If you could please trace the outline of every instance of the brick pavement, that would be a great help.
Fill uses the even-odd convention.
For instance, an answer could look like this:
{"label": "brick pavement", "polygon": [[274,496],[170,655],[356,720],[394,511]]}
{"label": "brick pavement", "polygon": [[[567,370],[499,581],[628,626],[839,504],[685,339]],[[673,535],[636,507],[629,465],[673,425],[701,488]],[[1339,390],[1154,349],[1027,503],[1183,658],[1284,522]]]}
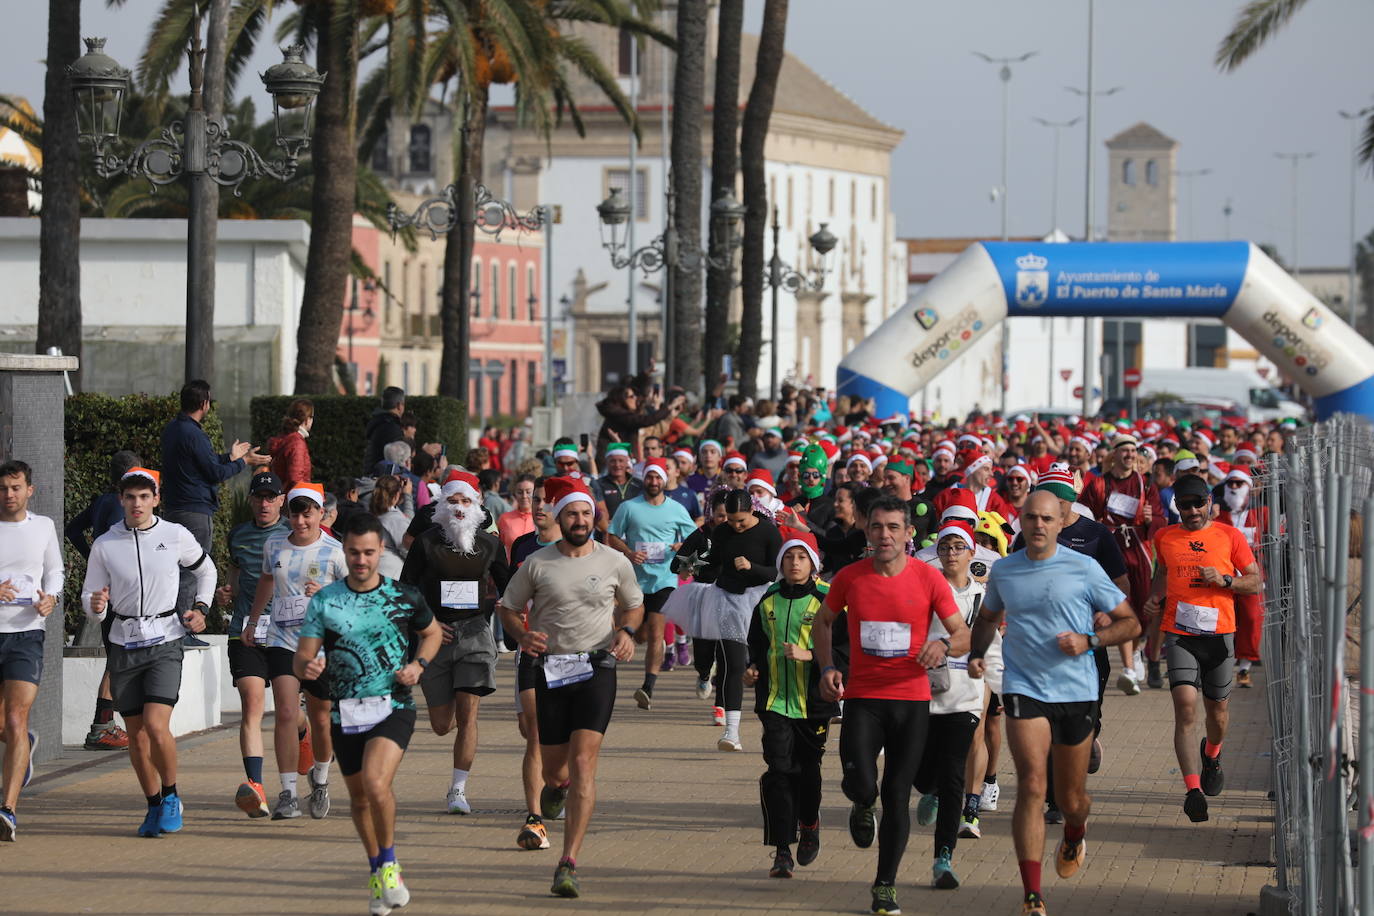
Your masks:
{"label": "brick pavement", "polygon": [[[585,896],[579,901],[552,900],[546,893],[559,846],[560,825],[553,826],[550,851],[520,852],[512,842],[523,816],[519,778],[521,743],[513,723],[512,672],[503,664],[500,691],[483,704],[482,745],[468,792],[477,814],[464,819],[441,813],[450,770],[449,741],[418,730],[398,777],[398,851],[416,900],[402,913],[657,912],[866,912],[876,850],[857,850],[847,837],[835,738],[827,755],[822,850],[818,861],[788,882],[767,879],[770,852],[762,846],[757,800],[757,721],[746,711],[743,754],[720,754],[706,708],[692,696],[689,670],[661,676],[654,711],[640,712],[630,698],[637,668],[622,672],[620,699],[600,767],[598,810],[578,866]],[[123,754],[104,756],[75,749],[44,767],[22,804],[20,843],[0,847],[0,912],[10,914],[363,913],[366,895],[363,857],[347,816],[346,790],[335,775],[335,812],[324,822],[248,820],[231,804],[241,774],[235,729],[224,728],[182,741],[179,784],[187,805],[185,832],[153,841],[133,836],[144,806]],[[1060,881],[1046,864],[1045,890],[1051,914],[1243,914],[1253,912],[1270,869],[1271,823],[1266,799],[1269,739],[1262,689],[1236,691],[1226,752],[1227,792],[1212,802],[1212,821],[1192,826],[1181,812],[1182,790],[1170,746],[1171,714],[1165,690],[1126,699],[1113,689],[1107,703],[1104,769],[1089,781],[1094,798],[1088,865],[1073,881]],[[1015,782],[1004,751],[1002,810],[984,817],[984,838],[961,841],[954,861],[965,887],[950,893],[928,889],[931,840],[928,828],[915,827],[898,885],[906,913],[937,913],[951,907],[977,914],[1019,913],[1019,881],[1008,830]]]}

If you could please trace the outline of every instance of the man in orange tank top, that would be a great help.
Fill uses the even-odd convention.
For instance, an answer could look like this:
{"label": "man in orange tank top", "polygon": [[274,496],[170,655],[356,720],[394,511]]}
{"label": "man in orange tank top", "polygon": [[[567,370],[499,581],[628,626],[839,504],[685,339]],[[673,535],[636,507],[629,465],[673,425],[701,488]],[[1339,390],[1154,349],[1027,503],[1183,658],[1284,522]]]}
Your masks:
{"label": "man in orange tank top", "polygon": [[[1194,475],[1183,475],[1175,485],[1174,497],[1181,521],[1160,531],[1153,540],[1158,560],[1145,613],[1151,616],[1163,610],[1162,629],[1175,718],[1174,746],[1187,791],[1183,809],[1193,823],[1208,820],[1206,796],[1217,796],[1225,784],[1219,757],[1229,718],[1228,700],[1232,684],[1235,648],[1235,597],[1259,593],[1262,577],[1250,548],[1237,528],[1211,520],[1211,492],[1205,480]],[[1199,752],[1193,749],[1199,691],[1203,696],[1206,732]]]}

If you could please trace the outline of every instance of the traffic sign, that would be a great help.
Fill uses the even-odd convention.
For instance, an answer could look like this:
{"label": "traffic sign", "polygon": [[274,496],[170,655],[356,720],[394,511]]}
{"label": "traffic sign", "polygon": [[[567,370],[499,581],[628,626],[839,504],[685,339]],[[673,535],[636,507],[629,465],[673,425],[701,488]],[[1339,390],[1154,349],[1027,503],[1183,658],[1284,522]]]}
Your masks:
{"label": "traffic sign", "polygon": [[1083,396],[1083,386],[1075,386],[1072,393],[1072,397],[1076,399],[1081,399]]}
{"label": "traffic sign", "polygon": [[1072,369],[1064,368],[1059,371],[1060,376],[1063,381],[1067,381],[1071,378],[1072,374]]}
{"label": "traffic sign", "polygon": [[1134,389],[1139,386],[1141,382],[1141,373],[1139,369],[1135,368],[1128,368],[1123,371],[1122,380],[1125,387]]}

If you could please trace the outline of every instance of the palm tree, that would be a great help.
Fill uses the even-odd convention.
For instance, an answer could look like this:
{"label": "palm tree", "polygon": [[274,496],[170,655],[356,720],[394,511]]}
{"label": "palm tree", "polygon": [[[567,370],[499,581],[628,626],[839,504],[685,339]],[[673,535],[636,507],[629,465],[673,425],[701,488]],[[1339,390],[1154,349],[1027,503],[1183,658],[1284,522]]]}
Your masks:
{"label": "palm tree", "polygon": [[[720,0],[715,71],[711,172],[711,201],[719,200],[724,193],[734,193],[738,164],[739,82],[744,0]],[[711,390],[723,365],[729,315],[729,304],[733,289],[733,270],[712,268],[708,270],[703,348],[704,390]],[[714,253],[723,249],[725,241],[719,221],[711,220],[708,250]]]}
{"label": "palm tree", "polygon": [[[1271,38],[1278,33],[1305,4],[1308,0],[1250,0],[1241,9],[1230,31],[1222,40],[1217,50],[1214,62],[1223,72],[1233,72]],[[1360,161],[1374,166],[1374,112],[1366,121],[1359,152]]]}
{"label": "palm tree", "polygon": [[[674,79],[674,111],[693,115],[673,118],[671,150],[675,199],[675,224],[680,238],[686,239],[689,250],[697,248],[701,233],[702,178],[701,118],[694,114],[703,111],[707,21],[708,13],[706,0],[681,0],[678,5],[677,32],[678,49]],[[701,319],[702,278],[700,266],[692,257],[667,268],[672,270],[674,377],[671,382],[695,390],[701,381],[702,366]]]}
{"label": "palm tree", "polygon": [[[79,258],[76,250],[80,236],[80,160],[75,102],[67,85],[66,68],[78,58],[80,41],[80,0],[48,0],[49,14],[43,118],[49,128],[43,132],[44,187],[40,236],[39,295],[36,352],[45,353],[49,347],[58,346],[66,356],[81,356],[82,327]],[[78,371],[74,385],[79,389],[81,376]]]}
{"label": "palm tree", "polygon": [[756,62],[755,77],[744,112],[741,136],[741,155],[745,216],[741,267],[743,303],[739,350],[739,377],[741,394],[752,397],[756,394],[762,339],[762,306],[764,267],[764,240],[768,209],[764,148],[783,58],[788,0],[766,0]]}

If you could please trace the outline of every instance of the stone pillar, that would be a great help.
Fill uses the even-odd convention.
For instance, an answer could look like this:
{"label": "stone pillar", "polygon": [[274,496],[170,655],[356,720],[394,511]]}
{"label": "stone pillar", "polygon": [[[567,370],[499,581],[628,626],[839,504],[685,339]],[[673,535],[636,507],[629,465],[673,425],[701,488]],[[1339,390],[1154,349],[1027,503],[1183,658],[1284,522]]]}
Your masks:
{"label": "stone pillar", "polygon": [[[64,402],[66,390],[63,372],[78,370],[78,358],[0,353],[0,459],[18,458],[33,467],[34,494],[29,507],[34,513],[53,518],[60,539],[64,523]],[[61,597],[48,622],[44,652],[44,671],[36,701],[31,712],[30,727],[40,738],[37,761],[58,757],[62,751],[64,613]]]}

